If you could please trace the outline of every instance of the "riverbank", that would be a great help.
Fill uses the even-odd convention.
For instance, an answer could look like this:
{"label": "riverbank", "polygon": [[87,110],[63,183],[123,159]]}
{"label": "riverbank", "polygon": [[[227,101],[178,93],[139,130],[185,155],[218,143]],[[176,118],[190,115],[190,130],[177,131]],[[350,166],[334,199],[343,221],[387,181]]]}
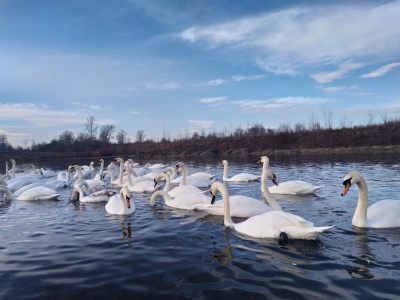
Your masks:
{"label": "riverbank", "polygon": [[356,147],[346,148],[342,147],[334,148],[297,149],[268,149],[252,151],[246,148],[236,149],[225,151],[221,153],[211,150],[199,151],[192,153],[185,151],[177,153],[143,153],[129,152],[123,153],[117,150],[115,154],[113,154],[109,151],[105,154],[100,151],[88,152],[64,152],[60,153],[54,152],[34,152],[26,151],[22,152],[18,151],[4,152],[0,153],[0,161],[5,161],[12,158],[22,163],[33,162],[37,160],[80,158],[99,158],[120,156],[125,157],[161,158],[166,157],[209,157],[254,156],[260,156],[265,155],[269,156],[290,155],[317,155],[346,154],[391,153],[400,153],[400,146],[371,146],[367,147]]}

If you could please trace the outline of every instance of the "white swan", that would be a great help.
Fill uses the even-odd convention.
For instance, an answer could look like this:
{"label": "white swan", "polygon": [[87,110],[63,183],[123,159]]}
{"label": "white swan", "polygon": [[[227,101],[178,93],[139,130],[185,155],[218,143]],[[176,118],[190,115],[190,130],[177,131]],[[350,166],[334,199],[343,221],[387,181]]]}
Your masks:
{"label": "white swan", "polygon": [[0,194],[3,194],[3,198],[7,200],[11,200],[12,196],[11,192],[10,191],[7,187],[2,185],[1,187],[0,185]]}
{"label": "white swan", "polygon": [[158,173],[154,178],[155,183],[157,186],[158,181],[162,179],[164,179],[165,183],[163,191],[167,192],[171,198],[174,198],[182,195],[188,193],[195,193],[200,194],[208,198],[208,197],[204,195],[204,192],[197,188],[196,187],[187,185],[181,186],[176,187],[171,190],[170,189],[171,183],[169,175],[164,173]]}
{"label": "white swan", "polygon": [[120,191],[119,195],[115,195],[110,198],[108,202],[105,206],[105,209],[109,214],[126,215],[133,213],[135,210],[135,204],[130,200],[131,196],[131,194],[127,187],[122,187]]}
{"label": "white swan", "polygon": [[[276,184],[276,177],[273,171],[264,167],[261,178],[261,190],[269,205],[266,205],[264,202],[254,198],[242,195],[234,195],[229,197],[230,203],[230,212],[231,216],[238,217],[246,217],[246,218],[261,214],[269,211],[278,210],[282,210],[282,209],[278,202],[273,198],[269,192],[267,184],[267,179],[269,179]],[[200,205],[196,206],[196,210],[201,210],[213,215],[224,215],[224,200],[218,200],[214,204]],[[261,160],[263,162],[269,158],[263,156]]]}
{"label": "white swan", "polygon": [[197,176],[192,177],[188,177],[188,170],[186,166],[183,162],[179,162],[176,166],[176,170],[178,174],[182,171],[182,178],[177,178],[173,181],[176,181],[180,179],[180,181],[179,185],[182,186],[187,185],[191,185],[198,188],[203,187],[209,187],[212,183],[214,181],[204,177],[195,177]]}
{"label": "white swan", "polygon": [[[77,199],[76,198],[76,196],[79,195],[79,201],[82,202],[102,202],[109,201],[110,197],[111,197],[117,194],[117,191],[107,189],[98,191],[88,194],[87,195],[82,187],[75,187],[71,195],[71,200]],[[88,189],[88,186],[86,186],[86,189]],[[87,185],[87,183],[84,184]]]}
{"label": "white swan", "polygon": [[38,186],[30,189],[24,192],[15,199],[18,200],[54,200],[58,198],[61,194],[56,192],[54,189],[49,188],[42,186]]}
{"label": "white swan", "polygon": [[169,175],[169,177],[171,181],[175,179],[177,177],[177,173],[175,168],[171,167],[167,167],[164,169],[164,173],[168,175]]}
{"label": "white swan", "polygon": [[152,165],[149,163],[148,162],[145,166],[145,168],[156,169],[162,169],[166,167],[166,165],[164,164],[159,163],[153,164]]}
{"label": "white swan", "polygon": [[74,166],[70,166],[69,171],[70,173],[74,171],[75,170],[78,175],[78,178],[74,184],[74,187],[78,187],[81,186],[82,183],[85,182],[89,185],[90,189],[96,188],[103,187],[107,184],[106,183],[100,180],[92,179],[87,179],[83,181],[83,177],[82,170],[81,166],[77,165],[72,165]]}
{"label": "white swan", "polygon": [[164,199],[166,206],[182,209],[190,210],[194,209],[197,204],[202,203],[209,203],[209,198],[203,194],[195,193],[185,193],[174,198],[171,198],[167,192],[163,191],[157,191],[152,194],[150,201],[150,206],[154,206],[156,201],[157,197],[160,196]]}
{"label": "white swan", "polygon": [[228,162],[227,160],[223,160],[220,164],[224,166],[223,175],[223,181],[236,182],[245,182],[259,180],[260,178],[260,176],[247,173],[240,173],[235,175],[230,178],[228,178]]}
{"label": "white swan", "polygon": [[[288,181],[280,183],[275,182],[276,186],[269,187],[269,192],[272,194],[279,194],[296,195],[300,195],[311,194],[315,192],[317,190],[325,186],[323,185],[319,186],[315,186],[309,183],[299,180],[291,180],[293,181]],[[259,163],[263,162],[263,170],[268,168],[269,162],[269,158],[265,156],[262,156],[259,162]]]}
{"label": "white swan", "polygon": [[219,191],[222,195],[224,203],[224,222],[225,226],[234,228],[236,231],[251,237],[260,238],[280,238],[281,234],[285,233],[289,239],[315,239],[318,235],[335,226],[314,227],[314,224],[296,215],[281,211],[272,211],[251,217],[243,222],[235,224],[231,219],[230,210],[229,194],[225,186],[219,182],[214,182],[211,187],[211,192],[214,198]]}
{"label": "white swan", "polygon": [[113,164],[118,165],[119,163],[119,174],[117,179],[111,181],[111,184],[116,185],[120,187],[126,186],[128,183],[123,181],[124,177],[124,161],[121,157],[117,157],[113,162]]}
{"label": "white swan", "polygon": [[357,172],[349,172],[344,178],[343,182],[344,188],[341,194],[343,197],[353,184],[357,184],[359,191],[358,202],[352,220],[352,225],[365,228],[387,228],[400,227],[400,200],[382,200],[375,203],[368,207],[368,191],[367,184],[362,175]]}

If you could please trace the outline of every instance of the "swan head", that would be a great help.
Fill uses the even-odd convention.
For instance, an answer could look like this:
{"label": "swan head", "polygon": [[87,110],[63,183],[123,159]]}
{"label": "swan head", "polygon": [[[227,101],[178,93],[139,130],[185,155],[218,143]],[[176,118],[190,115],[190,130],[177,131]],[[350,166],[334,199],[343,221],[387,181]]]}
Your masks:
{"label": "swan head", "polygon": [[186,165],[182,162],[180,162],[176,164],[175,170],[178,171],[179,169],[183,169],[185,166]]}
{"label": "swan head", "polygon": [[215,182],[211,185],[210,189],[210,193],[212,197],[211,202],[211,204],[214,204],[216,196],[218,195],[219,190],[218,186],[218,182]]}
{"label": "swan head", "polygon": [[262,156],[258,162],[259,163],[266,163],[268,166],[269,162],[269,158],[266,156]]}
{"label": "swan head", "polygon": [[123,160],[123,159],[119,157],[115,158],[117,159],[113,159],[115,160],[112,162],[114,165],[119,164],[124,161]]}
{"label": "swan head", "polygon": [[274,172],[270,169],[269,168],[266,172],[266,174],[267,178],[269,178],[277,187],[278,185],[277,178]]}
{"label": "swan head", "polygon": [[221,165],[225,165],[223,166],[228,165],[228,161],[226,160],[222,160],[220,164]]}
{"label": "swan head", "polygon": [[129,190],[127,189],[129,188],[124,187],[123,189],[122,187],[120,194],[121,192],[121,194],[124,198],[127,208],[130,209],[131,206],[130,201],[131,195]]}
{"label": "swan head", "polygon": [[359,183],[361,179],[361,175],[359,173],[355,172],[350,172],[344,177],[343,182],[344,187],[341,194],[341,196],[347,195],[346,194],[351,186],[351,185]]}

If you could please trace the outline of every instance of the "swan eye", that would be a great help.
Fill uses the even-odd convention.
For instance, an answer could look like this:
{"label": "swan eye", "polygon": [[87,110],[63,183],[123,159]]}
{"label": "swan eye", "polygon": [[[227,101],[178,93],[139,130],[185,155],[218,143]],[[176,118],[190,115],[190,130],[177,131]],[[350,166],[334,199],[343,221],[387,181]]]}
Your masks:
{"label": "swan eye", "polygon": [[343,181],[343,185],[346,186],[347,185],[351,186],[351,179],[353,178],[349,178],[349,179]]}

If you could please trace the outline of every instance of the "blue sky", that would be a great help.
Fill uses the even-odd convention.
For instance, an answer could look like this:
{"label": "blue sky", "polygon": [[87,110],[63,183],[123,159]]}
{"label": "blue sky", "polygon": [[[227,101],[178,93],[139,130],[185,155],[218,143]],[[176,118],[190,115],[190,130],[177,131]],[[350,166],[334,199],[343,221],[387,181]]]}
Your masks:
{"label": "blue sky", "polygon": [[312,113],[323,124],[323,112],[332,112],[333,124],[339,126],[341,120],[353,125],[366,124],[372,112],[376,122],[381,121],[381,116],[400,117],[400,1],[275,1],[253,0],[244,1],[216,0],[191,1],[183,0],[117,0],[0,0],[0,133],[6,134],[12,145],[23,145],[24,141],[48,142],[66,129],[77,133],[83,131],[83,124],[89,116],[94,116],[99,125],[114,124],[117,130],[124,129],[133,141],[137,130],[143,130],[147,138],[178,137],[194,131],[230,132],[239,126],[245,128],[256,123],[276,129],[282,124],[309,123]]}

